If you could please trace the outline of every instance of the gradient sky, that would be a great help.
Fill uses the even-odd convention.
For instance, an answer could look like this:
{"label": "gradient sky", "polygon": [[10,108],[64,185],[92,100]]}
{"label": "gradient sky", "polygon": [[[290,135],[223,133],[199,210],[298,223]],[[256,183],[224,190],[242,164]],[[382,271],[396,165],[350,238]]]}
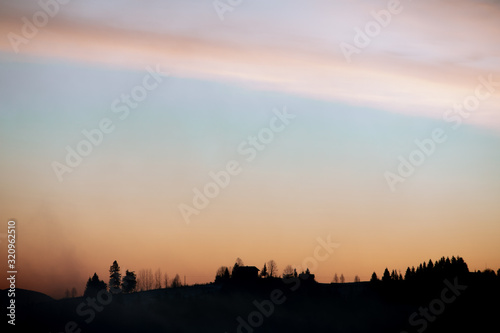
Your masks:
{"label": "gradient sky", "polygon": [[[385,267],[401,269],[443,256],[461,255],[472,269],[500,268],[500,86],[455,130],[442,116],[474,93],[481,77],[500,82],[500,1],[401,1],[402,11],[348,63],[338,45],[353,42],[356,27],[362,28],[373,19],[370,12],[387,9],[387,1],[244,1],[220,21],[211,1],[75,1],[63,6],[17,53],[9,42],[8,33],[21,34],[24,16],[30,20],[40,8],[37,2],[0,0],[0,179],[0,221],[18,220],[18,287],[37,290],[58,297],[74,285],[81,294],[86,279],[96,271],[107,283],[109,267],[115,258],[123,269],[159,268],[171,275],[185,275],[188,283],[211,282],[219,265],[232,265],[237,257],[260,268],[266,260],[275,259],[281,272],[288,263],[297,266],[314,253],[318,237],[341,244],[315,271],[320,282],[330,282],[336,272],[351,282],[356,274],[366,281],[374,270],[380,275]],[[181,203],[191,204],[194,188],[202,189],[211,180],[208,173],[221,171],[231,159],[241,162],[242,172],[187,225],[178,209]],[[103,118],[111,119],[115,127],[81,164],[59,182],[51,166],[53,161],[64,163],[67,145],[74,148],[84,137],[81,131],[95,129]],[[399,155],[407,157],[417,148],[414,141],[429,138],[434,129],[442,128],[448,137],[406,181],[391,191],[383,174],[397,171]],[[249,162],[236,150],[241,143],[269,125],[274,109],[285,109],[297,117]],[[123,121],[112,110],[112,102],[141,84],[149,66],[170,73]],[[4,234],[1,247],[6,252]]]}

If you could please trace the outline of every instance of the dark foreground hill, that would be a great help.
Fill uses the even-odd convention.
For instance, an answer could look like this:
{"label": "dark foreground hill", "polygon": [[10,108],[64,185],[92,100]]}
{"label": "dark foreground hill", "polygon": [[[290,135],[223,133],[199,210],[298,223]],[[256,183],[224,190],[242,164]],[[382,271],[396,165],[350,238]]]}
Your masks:
{"label": "dark foreground hill", "polygon": [[36,303],[19,304],[16,329],[35,332],[156,332],[377,332],[461,332],[498,331],[498,314],[500,310],[500,279],[484,279],[471,273],[446,281],[433,281],[414,283],[403,281],[388,283],[370,283],[322,284],[300,280],[262,279],[252,284],[239,285],[231,284],[211,284],[114,295],[104,292],[94,299],[75,298]]}
{"label": "dark foreground hill", "polygon": [[[40,303],[54,301],[53,298],[45,294],[39,292],[28,290],[16,288],[15,293],[15,301],[24,304]],[[0,293],[2,300],[7,300],[8,298],[9,289],[0,290]]]}

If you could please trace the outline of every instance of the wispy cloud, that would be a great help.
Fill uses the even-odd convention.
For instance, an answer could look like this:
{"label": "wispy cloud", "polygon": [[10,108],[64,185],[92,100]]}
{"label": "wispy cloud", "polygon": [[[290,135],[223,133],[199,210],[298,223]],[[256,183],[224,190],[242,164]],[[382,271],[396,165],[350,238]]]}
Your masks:
{"label": "wispy cloud", "polygon": [[[317,98],[373,107],[404,114],[438,118],[454,103],[463,100],[477,84],[477,76],[492,74],[500,82],[500,45],[494,42],[500,34],[500,7],[498,2],[486,1],[400,1],[405,11],[396,17],[362,53],[356,55],[351,63],[347,63],[338,45],[343,41],[350,42],[355,35],[354,26],[362,27],[371,19],[370,12],[386,8],[386,1],[364,2],[360,1],[336,2],[316,0],[305,5],[299,1],[266,3],[259,1],[242,5],[222,24],[210,4],[192,1],[180,5],[173,1],[137,3],[70,2],[29,44],[19,46],[23,55],[127,67],[142,68],[149,63],[158,63],[172,72],[174,76],[237,82],[258,89],[289,92]],[[2,1],[0,34],[6,36],[9,32],[20,33],[22,25],[21,17],[28,17],[40,9],[36,2],[28,4],[12,4]],[[500,88],[467,122],[500,129]],[[1,38],[0,49],[7,54],[13,51],[7,38]]]}

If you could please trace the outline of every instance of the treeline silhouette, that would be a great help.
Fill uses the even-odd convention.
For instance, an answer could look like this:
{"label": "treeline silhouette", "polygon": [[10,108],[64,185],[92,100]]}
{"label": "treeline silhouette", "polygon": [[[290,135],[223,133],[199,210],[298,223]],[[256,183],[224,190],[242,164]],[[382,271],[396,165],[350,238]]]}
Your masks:
{"label": "treeline silhouette", "polygon": [[496,275],[492,269],[486,269],[483,271],[470,272],[468,266],[461,256],[454,257],[441,257],[440,260],[423,262],[416,266],[408,267],[403,275],[401,271],[385,269],[380,280],[374,271],[370,280],[371,290],[377,294],[380,298],[392,302],[396,302],[412,304],[426,304],[437,297],[439,297],[444,289],[450,284],[464,286],[467,290],[462,297],[462,302],[484,302],[482,297],[489,294],[493,289],[498,291],[500,288],[500,270],[499,268]]}
{"label": "treeline silhouette", "polygon": [[457,332],[495,331],[496,319],[500,310],[500,270],[470,271],[462,257],[442,258],[438,260],[429,260],[401,271],[387,268],[381,272],[372,274],[371,281],[360,282],[358,275],[354,279],[356,283],[342,283],[344,275],[338,272],[331,283],[317,283],[312,272],[287,265],[280,272],[275,261],[269,261],[259,267],[246,266],[239,257],[232,266],[222,266],[216,269],[214,282],[186,287],[178,275],[170,281],[160,270],[144,269],[137,273],[127,269],[124,274],[116,261],[109,267],[109,279],[100,279],[96,272],[88,279],[84,297],[45,301],[40,303],[19,302],[19,324],[23,331],[71,332],[120,332],[124,333],[147,332],[329,332],[351,333],[356,332],[446,332]]}
{"label": "treeline silhouette", "polygon": [[[380,279],[374,271],[370,280],[371,284],[388,287],[401,286],[408,286],[418,291],[418,285],[424,289],[429,285],[437,285],[445,279],[452,279],[456,277],[466,277],[470,273],[467,264],[461,256],[443,257],[438,260],[423,262],[416,266],[408,267],[403,275],[400,270],[386,268]],[[109,283],[100,280],[96,272],[88,280],[85,287],[84,296],[94,297],[100,290],[107,289],[113,293],[128,293],[166,288],[177,288],[183,285],[178,273],[171,281],[166,272],[163,276],[160,268],[154,272],[150,269],[141,269],[137,275],[134,271],[127,270],[122,278],[119,265],[115,259],[109,270]],[[280,277],[278,273],[278,265],[273,259],[263,264],[262,269],[252,266],[245,266],[242,259],[237,258],[232,268],[221,266],[217,269],[214,280],[215,284],[235,283],[242,284],[253,282],[257,279],[282,279],[299,278],[315,284],[315,276],[308,268],[300,273],[290,265],[285,266]],[[476,278],[484,278],[492,280],[500,279],[500,269],[496,272],[486,268],[483,272],[477,271]],[[336,272],[331,283],[346,283],[343,273],[339,277]],[[66,298],[76,296],[76,288],[70,292],[66,291]],[[361,282],[360,277],[356,275],[353,282]]]}
{"label": "treeline silhouette", "polygon": [[[138,291],[144,291],[171,287],[172,288],[176,288],[182,286],[181,278],[178,273],[170,282],[166,273],[162,277],[161,270],[157,269],[153,275],[152,269],[144,269],[140,271],[138,275],[133,271],[126,270],[125,275],[122,279],[121,272],[121,268],[115,259],[109,270],[109,281],[107,285],[103,280],[100,280],[96,272],[90,279],[90,276],[85,286],[84,297],[95,297],[99,291],[109,289],[109,291],[115,294],[122,293],[126,294]],[[74,293],[76,294],[76,289],[75,289]]]}
{"label": "treeline silhouette", "polygon": [[[394,269],[390,272],[388,268],[384,270],[381,280],[382,282],[389,283],[399,281],[424,282],[433,282],[437,280],[442,280],[446,278],[452,278],[466,275],[469,271],[468,267],[463,258],[459,256],[458,257],[452,256],[452,258],[447,257],[443,257],[438,261],[433,262],[429,259],[428,263],[424,262],[419,264],[416,269],[414,266],[407,268],[404,277],[399,270],[399,272]],[[370,281],[375,283],[379,281],[378,275],[374,271]]]}
{"label": "treeline silhouette", "polygon": [[467,264],[461,256],[452,256],[433,261],[422,262],[417,266],[408,267],[403,275],[401,271],[385,269],[380,280],[374,271],[370,281],[370,288],[378,298],[383,299],[387,302],[408,307],[407,314],[408,321],[404,325],[408,332],[416,332],[430,331],[435,332],[468,331],[483,331],[487,327],[492,327],[492,321],[500,309],[498,303],[492,306],[494,300],[500,296],[500,268],[496,273],[490,269],[480,271],[470,272]]}

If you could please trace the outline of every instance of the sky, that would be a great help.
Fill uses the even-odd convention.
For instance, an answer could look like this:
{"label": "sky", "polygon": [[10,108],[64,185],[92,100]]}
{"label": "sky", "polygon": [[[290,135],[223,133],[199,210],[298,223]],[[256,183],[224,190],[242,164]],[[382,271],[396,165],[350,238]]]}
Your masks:
{"label": "sky", "polygon": [[[58,298],[74,286],[81,294],[86,280],[95,272],[107,283],[109,266],[116,259],[123,270],[159,269],[171,276],[184,275],[188,284],[212,282],[219,265],[233,266],[236,257],[259,268],[270,259],[277,261],[279,273],[288,264],[301,269],[310,266],[320,282],[330,282],[335,272],[351,282],[356,274],[367,281],[374,270],[380,275],[386,267],[399,270],[444,256],[463,256],[471,270],[500,267],[500,173],[500,47],[500,1],[360,1],[263,1],[162,1],[0,1],[0,210],[2,251],[7,251],[5,235],[9,219],[16,219],[18,287],[40,291]],[[337,245],[324,258],[315,250],[328,239]],[[5,278],[0,288],[8,287]]]}

